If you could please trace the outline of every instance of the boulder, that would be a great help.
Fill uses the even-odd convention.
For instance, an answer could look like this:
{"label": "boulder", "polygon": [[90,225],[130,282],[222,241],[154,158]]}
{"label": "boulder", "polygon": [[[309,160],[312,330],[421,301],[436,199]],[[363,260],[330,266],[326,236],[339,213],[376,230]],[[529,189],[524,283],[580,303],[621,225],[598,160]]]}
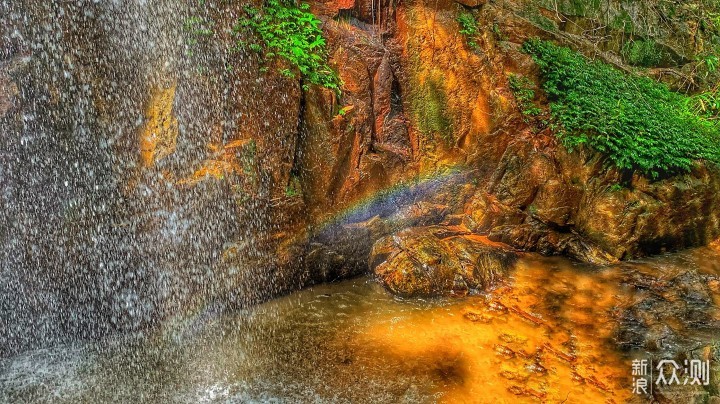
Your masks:
{"label": "boulder", "polygon": [[331,225],[318,234],[311,237],[305,256],[305,264],[312,283],[333,281],[359,275],[367,270],[366,261],[375,240],[387,234],[387,223],[376,216],[365,221],[356,223]]}
{"label": "boulder", "polygon": [[369,267],[388,290],[403,297],[450,295],[465,295],[470,291],[487,289],[508,273],[515,260],[517,254],[504,244],[492,242],[484,237],[470,234],[465,228],[449,226],[411,227],[381,239],[374,244],[370,256]]}

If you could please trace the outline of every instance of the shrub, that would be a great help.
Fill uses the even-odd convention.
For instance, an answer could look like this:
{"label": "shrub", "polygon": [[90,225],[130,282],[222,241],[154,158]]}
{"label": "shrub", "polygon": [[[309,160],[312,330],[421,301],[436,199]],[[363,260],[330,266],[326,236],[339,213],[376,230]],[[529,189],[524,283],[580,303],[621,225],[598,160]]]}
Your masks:
{"label": "shrub", "polygon": [[479,29],[475,18],[470,12],[463,11],[458,15],[457,20],[461,28],[459,32],[467,37],[468,43],[472,48],[477,48],[478,46],[477,42],[474,39],[475,36],[479,34]]}
{"label": "shrub", "polygon": [[514,74],[509,74],[508,79],[510,88],[513,93],[519,108],[523,114],[527,117],[537,116],[541,114],[542,110],[534,104],[535,94],[532,81],[526,77]]}
{"label": "shrub", "polygon": [[638,171],[653,178],[660,176],[688,171],[696,160],[720,161],[720,124],[700,115],[694,110],[688,97],[671,91],[665,86],[643,77],[627,75],[607,64],[589,60],[571,49],[557,46],[549,42],[533,39],[523,44],[523,50],[531,55],[539,67],[544,80],[543,88],[547,94],[557,134],[569,148],[585,145],[592,149],[603,153],[620,169]]}
{"label": "shrub", "polygon": [[[257,52],[265,51],[265,59],[279,57],[287,61],[299,71],[303,79],[310,83],[339,91],[341,85],[339,78],[333,69],[328,65],[326,43],[320,26],[321,22],[309,10],[309,6],[303,3],[298,6],[291,0],[266,0],[264,7],[260,10],[250,7],[245,8],[246,16],[239,19],[235,29],[236,33],[247,28],[259,37],[261,44],[254,43],[248,44],[249,48]],[[282,74],[288,76],[294,76],[293,71],[283,69]]]}

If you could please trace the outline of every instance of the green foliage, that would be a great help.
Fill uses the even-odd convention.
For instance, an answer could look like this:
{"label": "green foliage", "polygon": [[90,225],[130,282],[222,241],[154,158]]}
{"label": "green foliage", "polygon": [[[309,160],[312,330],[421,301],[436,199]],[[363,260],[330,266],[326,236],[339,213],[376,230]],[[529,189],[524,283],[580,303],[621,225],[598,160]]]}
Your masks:
{"label": "green foliage", "polygon": [[634,66],[649,67],[658,66],[663,60],[665,56],[664,51],[654,40],[633,40],[625,43],[621,50],[621,55],[626,62]]}
{"label": "green foliage", "polygon": [[706,66],[708,73],[715,73],[720,65],[720,58],[716,55],[712,54],[704,57],[703,61]]}
{"label": "green foliage", "polygon": [[[319,85],[339,92],[341,83],[339,78],[335,71],[328,65],[326,43],[320,26],[321,22],[309,10],[309,6],[303,3],[298,6],[291,0],[266,0],[264,7],[260,10],[250,7],[245,8],[246,16],[239,19],[234,29],[236,33],[246,29],[257,35],[261,43],[251,43],[246,45],[249,49],[258,53],[265,52],[264,56],[267,61],[277,57],[284,59],[297,69],[304,80],[309,83]],[[295,75],[290,69],[285,69],[280,73],[291,78]]]}
{"label": "green foliage", "polygon": [[341,116],[345,116],[348,112],[351,109],[348,107],[343,107],[338,110],[338,115]]}
{"label": "green foliage", "polygon": [[609,187],[608,186],[608,191],[613,193],[622,191],[624,188],[622,184],[614,184]]}
{"label": "green foliage", "polygon": [[457,17],[457,21],[461,28],[459,32],[467,37],[468,43],[472,48],[477,48],[479,45],[473,38],[479,34],[479,29],[475,18],[472,13],[466,11],[462,11]]}
{"label": "green foliage", "polygon": [[526,77],[514,74],[510,74],[508,77],[510,88],[514,95],[521,112],[527,117],[531,117],[540,115],[542,111],[534,102],[535,96],[534,85],[532,81]]}
{"label": "green foliage", "polygon": [[711,47],[697,57],[695,69],[696,76],[698,80],[698,85],[702,88],[715,87],[715,91],[717,91],[717,86],[720,81],[720,44]]}
{"label": "green foliage", "polygon": [[543,87],[551,103],[551,110],[558,135],[569,148],[585,145],[604,154],[620,169],[638,171],[653,178],[689,170],[697,159],[720,162],[720,125],[697,114],[692,108],[687,96],[670,91],[666,86],[646,78],[627,75],[604,63],[591,61],[571,49],[557,46],[549,42],[534,39],[524,43],[523,50],[532,56],[539,67],[544,79]]}

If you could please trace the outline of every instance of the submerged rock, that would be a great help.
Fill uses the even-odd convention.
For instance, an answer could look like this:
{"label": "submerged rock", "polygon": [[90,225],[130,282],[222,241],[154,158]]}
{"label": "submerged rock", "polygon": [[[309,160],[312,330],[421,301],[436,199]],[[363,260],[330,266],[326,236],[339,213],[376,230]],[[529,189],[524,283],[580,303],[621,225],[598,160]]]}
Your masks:
{"label": "submerged rock", "polygon": [[494,243],[484,237],[470,234],[467,230],[461,227],[432,227],[413,227],[383,238],[376,242],[370,255],[370,268],[383,284],[393,293],[403,296],[429,296],[456,294],[465,295],[468,291],[488,288],[507,273],[515,261],[516,255],[509,247],[499,243]]}

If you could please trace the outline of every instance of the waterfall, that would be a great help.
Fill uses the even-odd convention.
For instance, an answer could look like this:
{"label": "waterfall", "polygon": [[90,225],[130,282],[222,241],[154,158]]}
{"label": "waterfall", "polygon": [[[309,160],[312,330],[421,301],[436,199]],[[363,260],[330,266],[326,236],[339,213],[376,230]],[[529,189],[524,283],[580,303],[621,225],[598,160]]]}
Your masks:
{"label": "waterfall", "polygon": [[[0,114],[0,162],[0,196],[4,207],[0,216],[0,355],[67,339],[94,338],[113,332],[140,333],[220,294],[232,292],[238,305],[262,298],[261,288],[238,286],[243,282],[256,282],[265,271],[261,264],[240,268],[252,255],[256,261],[262,256],[253,240],[256,229],[267,227],[262,196],[249,203],[237,189],[267,195],[268,175],[258,171],[250,185],[245,179],[182,181],[220,158],[207,148],[209,143],[225,141],[246,118],[236,103],[260,102],[228,88],[256,79],[225,75],[224,58],[210,58],[226,47],[218,41],[190,57],[189,34],[183,23],[202,11],[166,0],[100,2],[31,1],[2,3],[2,66],[12,66],[7,77],[0,78],[0,92],[13,92],[12,105]],[[143,167],[138,139],[154,118],[177,120],[172,149],[163,155],[156,152],[153,167]],[[154,95],[172,89],[164,112],[154,113]],[[234,262],[226,260],[228,245],[236,252]],[[197,73],[200,62],[211,72],[204,76]],[[251,161],[242,169],[257,171],[257,162]],[[234,64],[243,67],[243,55],[235,56]],[[265,279],[269,291],[273,280]]]}

